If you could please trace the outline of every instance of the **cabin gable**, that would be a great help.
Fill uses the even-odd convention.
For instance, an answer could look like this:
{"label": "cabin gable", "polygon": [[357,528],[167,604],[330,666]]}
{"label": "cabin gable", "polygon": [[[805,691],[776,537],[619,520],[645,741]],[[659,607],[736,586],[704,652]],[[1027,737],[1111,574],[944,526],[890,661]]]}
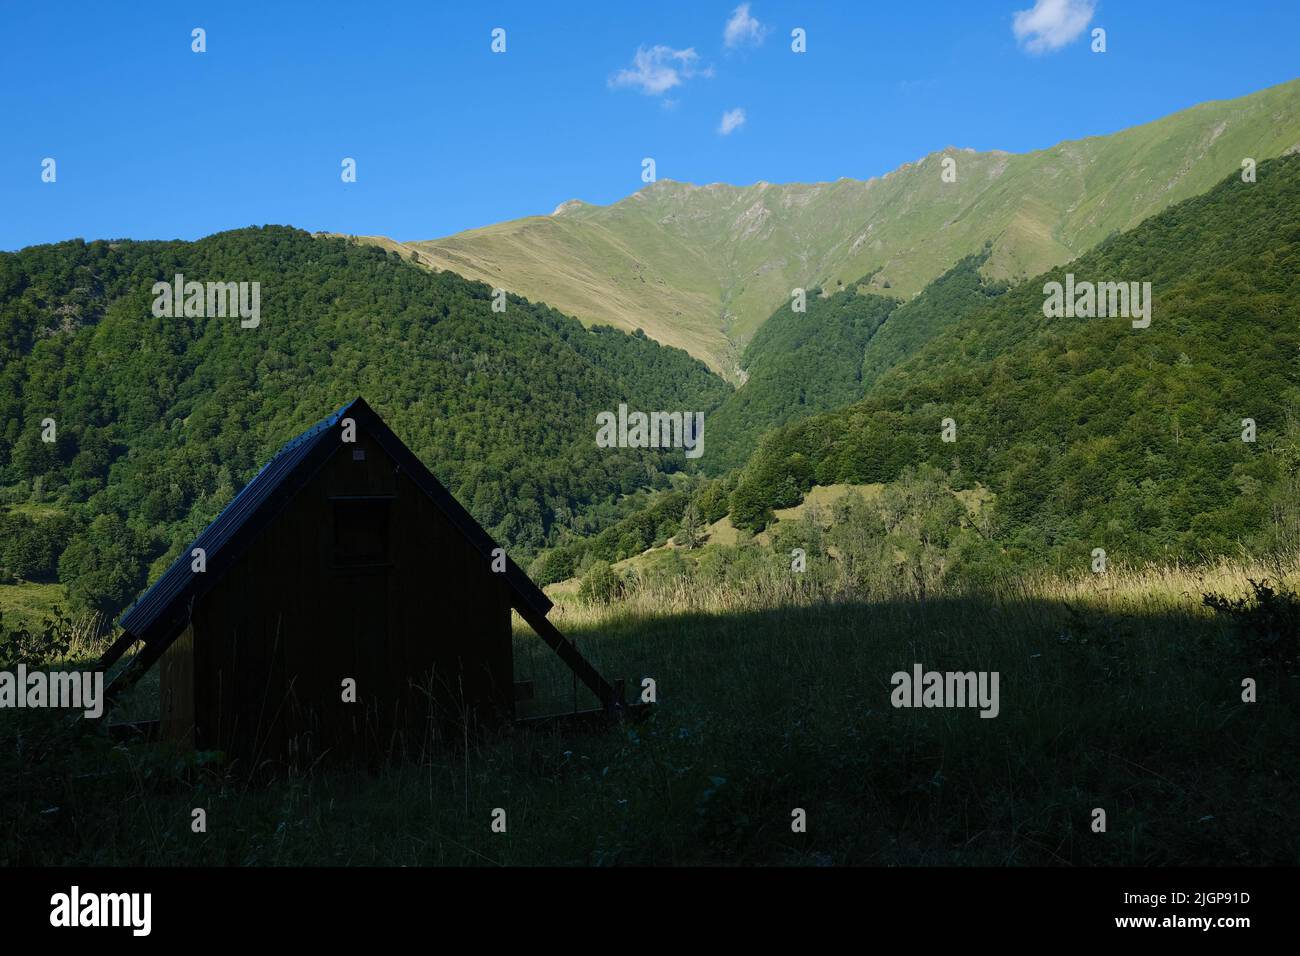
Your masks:
{"label": "cabin gable", "polygon": [[[223,751],[253,762],[282,757],[313,759],[325,754],[371,757],[421,749],[453,726],[494,722],[514,716],[511,610],[517,611],[612,714],[623,711],[622,692],[604,680],[546,618],[551,602],[360,398],[292,440],[263,468],[121,619],[122,633],[99,662],[106,671],[137,641],[144,647],[109,685],[109,699],[161,659],[160,731],[165,738],[188,746]],[[190,556],[203,554],[205,566],[197,571]]]}
{"label": "cabin gable", "polygon": [[[510,603],[504,581],[370,434],[359,432],[355,443],[342,444],[194,607],[189,628],[164,657],[164,734],[204,749],[240,752],[251,759],[288,751],[311,756],[326,750],[354,752],[382,749],[399,734],[409,746],[435,721],[460,713],[487,722],[513,713]],[[344,701],[344,680],[355,681],[356,702]],[[192,687],[190,707],[176,706],[186,698],[183,687]]]}

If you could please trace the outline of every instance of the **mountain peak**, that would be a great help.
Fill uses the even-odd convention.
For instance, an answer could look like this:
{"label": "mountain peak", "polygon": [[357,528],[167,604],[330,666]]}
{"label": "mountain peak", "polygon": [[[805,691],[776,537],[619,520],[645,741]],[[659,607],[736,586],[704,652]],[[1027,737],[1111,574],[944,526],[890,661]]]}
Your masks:
{"label": "mountain peak", "polygon": [[[608,205],[562,205],[564,230],[536,230],[529,218],[418,245],[430,264],[498,285],[507,280],[518,292],[589,321],[645,331],[648,336],[690,352],[727,376],[750,339],[795,288],[847,285],[871,273],[893,298],[908,299],[965,257],[993,244],[981,273],[998,280],[1032,275],[1068,261],[1118,231],[1126,230],[1177,201],[1205,192],[1238,167],[1241,157],[1277,157],[1300,139],[1300,82],[1197,108],[1114,133],[1060,143],[1047,149],[1013,153],[946,144],[871,180],[842,177],[835,182],[773,183],[765,177],[746,185],[696,184],[663,177]],[[941,163],[957,160],[956,189],[941,178]]]}

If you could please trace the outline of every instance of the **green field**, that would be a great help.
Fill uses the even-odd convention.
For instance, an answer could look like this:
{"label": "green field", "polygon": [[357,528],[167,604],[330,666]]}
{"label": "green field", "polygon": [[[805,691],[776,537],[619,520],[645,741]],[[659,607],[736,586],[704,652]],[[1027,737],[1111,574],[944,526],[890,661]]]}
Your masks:
{"label": "green field", "polygon": [[36,627],[58,607],[66,610],[68,606],[65,590],[62,585],[55,583],[22,582],[13,584],[0,584],[0,614],[6,628],[21,626]]}

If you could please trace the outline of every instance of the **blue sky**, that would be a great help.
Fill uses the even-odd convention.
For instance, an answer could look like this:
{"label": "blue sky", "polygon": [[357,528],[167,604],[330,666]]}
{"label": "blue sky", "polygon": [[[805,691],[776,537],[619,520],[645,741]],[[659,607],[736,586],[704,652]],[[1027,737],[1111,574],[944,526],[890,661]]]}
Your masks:
{"label": "blue sky", "polygon": [[[1145,122],[1202,101],[1240,96],[1300,76],[1300,3],[1151,0],[974,0],[840,3],[712,2],[447,3],[441,2],[78,2],[40,5],[0,0],[0,250],[71,238],[192,238],[252,224],[283,223],[309,229],[421,239],[549,210],[568,198],[610,203],[639,189],[642,157],[655,157],[659,178],[741,184],[871,177],[944,146],[1023,151]],[[1090,30],[1107,29],[1107,53],[1090,52]],[[339,180],[343,157],[357,160],[357,183]],[[193,27],[206,29],[207,53],[191,52]],[[806,29],[807,53],[792,53],[790,32]],[[40,181],[45,157],[57,162],[57,182]],[[506,30],[506,53],[490,51],[495,27]]]}

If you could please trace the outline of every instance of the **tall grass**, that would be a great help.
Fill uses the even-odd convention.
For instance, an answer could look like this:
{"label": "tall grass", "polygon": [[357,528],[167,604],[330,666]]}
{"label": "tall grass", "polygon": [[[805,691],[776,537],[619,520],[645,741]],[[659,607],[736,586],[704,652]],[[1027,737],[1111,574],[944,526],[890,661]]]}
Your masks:
{"label": "tall grass", "polygon": [[[628,677],[631,694],[652,677],[658,700],[647,720],[586,732],[555,726],[468,737],[417,762],[396,763],[376,773],[316,772],[254,784],[208,755],[180,755],[84,733],[58,759],[26,772],[20,788],[0,783],[0,861],[159,864],[950,864],[1295,864],[1300,861],[1300,768],[1294,676],[1260,667],[1247,654],[1236,624],[1203,605],[1204,592],[1249,597],[1251,579],[1295,584],[1298,565],[1290,561],[1195,568],[1113,568],[1105,575],[1024,578],[987,593],[909,595],[808,587],[777,575],[745,585],[692,586],[669,582],[638,588],[612,605],[560,604],[551,616],[608,677]],[[982,720],[974,710],[892,708],[890,675],[916,663],[933,670],[999,671],[1001,714]],[[516,636],[518,676],[570,687],[568,671],[524,628]],[[191,832],[193,808],[207,809],[208,832]],[[1241,680],[1258,681],[1258,702],[1243,703]],[[807,833],[790,829],[794,809],[807,811]],[[491,832],[496,807],[507,811],[507,832]],[[1106,832],[1092,830],[1096,808],[1106,811]]]}
{"label": "tall grass", "polygon": [[[937,589],[929,596],[936,599],[966,598],[1006,601],[1018,598],[1070,602],[1121,612],[1184,610],[1192,614],[1203,611],[1202,595],[1210,592],[1242,597],[1251,593],[1250,581],[1268,580],[1293,586],[1300,582],[1300,555],[1267,559],[1232,560],[1224,558],[1211,565],[1110,565],[1105,573],[1082,572],[1065,576],[1045,570],[1026,573],[997,583],[992,589],[968,589],[957,586]],[[825,604],[913,600],[914,592],[908,587],[880,584],[868,589],[847,581],[809,582],[795,573],[766,573],[740,583],[728,581],[711,582],[681,577],[666,581],[650,578],[632,586],[615,603],[584,602],[569,594],[561,597],[551,618],[559,624],[588,629],[628,618],[648,620],[685,613],[723,614]],[[516,617],[516,629],[526,626]]]}

